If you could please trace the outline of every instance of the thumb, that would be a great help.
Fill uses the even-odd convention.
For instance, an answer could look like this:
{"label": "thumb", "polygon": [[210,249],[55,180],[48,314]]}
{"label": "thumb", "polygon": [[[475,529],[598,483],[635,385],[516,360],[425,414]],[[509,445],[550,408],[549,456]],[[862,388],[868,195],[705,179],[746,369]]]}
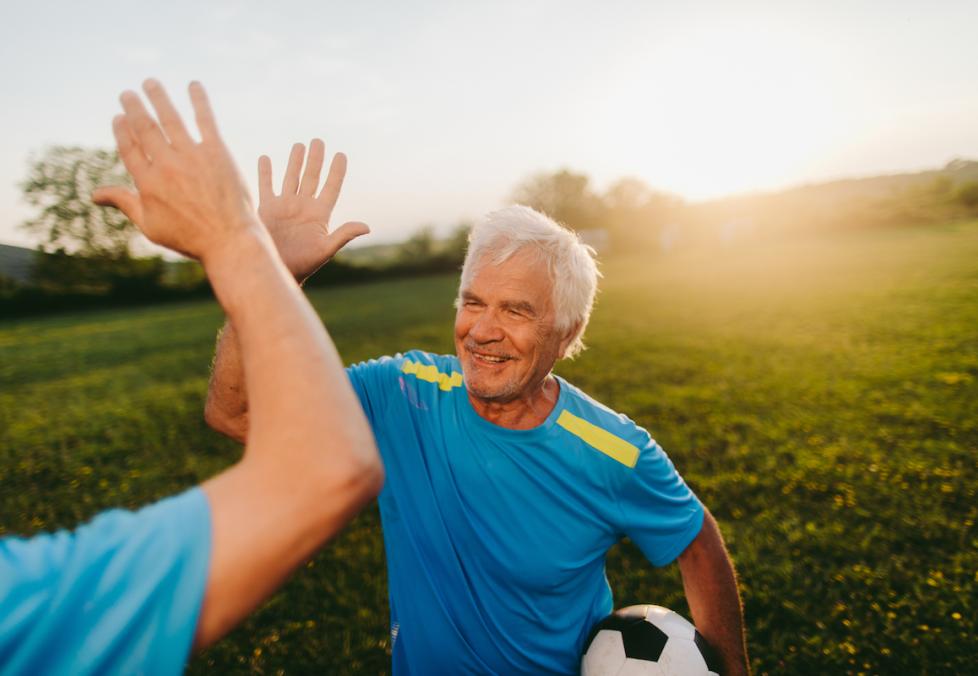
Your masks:
{"label": "thumb", "polygon": [[95,204],[117,208],[135,224],[139,225],[142,219],[142,208],[138,193],[123,186],[103,186],[95,189],[92,194],[92,199]]}
{"label": "thumb", "polygon": [[328,257],[334,256],[338,251],[355,238],[370,232],[369,226],[361,222],[347,222],[328,235],[325,241],[326,253]]}

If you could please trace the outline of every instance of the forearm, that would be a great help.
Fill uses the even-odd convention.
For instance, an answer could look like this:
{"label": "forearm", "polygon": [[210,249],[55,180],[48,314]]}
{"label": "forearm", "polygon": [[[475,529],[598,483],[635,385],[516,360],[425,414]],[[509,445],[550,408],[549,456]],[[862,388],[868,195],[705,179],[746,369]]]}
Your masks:
{"label": "forearm", "polygon": [[[342,363],[318,317],[266,240],[249,237],[205,264],[218,298],[235,329],[240,348],[240,362],[248,395],[249,447],[264,447],[270,437],[276,442],[286,442],[291,447],[321,443],[315,436],[328,434],[330,439],[338,443],[371,440],[369,429],[352,388],[335,386],[346,378]],[[248,260],[249,272],[244,276],[238,268],[240,260]]]}
{"label": "forearm", "polygon": [[717,524],[707,511],[701,533],[681,556],[679,561],[686,595],[695,626],[707,641],[717,652],[722,662],[724,675],[749,674],[744,627],[743,612],[734,568],[726,551]]}
{"label": "forearm", "polygon": [[[205,421],[213,429],[241,443],[245,443],[250,425],[248,393],[245,381],[245,373],[238,333],[229,316],[218,334],[212,366],[204,412]],[[305,280],[296,279],[300,286]]]}
{"label": "forearm", "polygon": [[[350,387],[346,384],[342,363],[319,320],[277,257],[264,250],[262,242],[245,242],[242,249],[205,265],[216,293],[237,333],[246,387],[251,394],[249,401],[250,428],[244,458],[239,464],[204,485],[213,508],[214,554],[211,577],[204,609],[198,633],[199,646],[219,636],[251,610],[344,525],[379,489],[382,473],[368,424]],[[248,260],[248,273],[243,276],[238,266]],[[247,566],[242,559],[242,552],[248,552]]]}

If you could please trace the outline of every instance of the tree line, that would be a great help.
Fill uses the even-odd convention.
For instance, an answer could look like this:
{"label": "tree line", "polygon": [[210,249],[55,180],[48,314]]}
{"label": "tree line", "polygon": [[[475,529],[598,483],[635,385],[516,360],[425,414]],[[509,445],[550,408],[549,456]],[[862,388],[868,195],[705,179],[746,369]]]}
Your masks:
{"label": "tree line", "polygon": [[[622,178],[599,191],[586,174],[565,169],[533,175],[516,186],[510,200],[536,208],[577,231],[601,248],[659,256],[678,246],[728,245],[732,242],[822,229],[920,223],[978,216],[978,162],[955,160],[942,170],[918,174],[834,182],[771,193],[689,203],[676,195],[654,189],[637,178]],[[97,185],[131,183],[115,151],[55,145],[32,160],[21,189],[36,215],[21,225],[39,241],[30,281],[24,283],[0,276],[0,308],[5,316],[87,305],[141,303],[209,294],[209,288],[200,266],[194,261],[172,261],[136,253],[138,230],[120,212],[91,203],[90,194]],[[313,286],[458,270],[464,255],[469,227],[462,222],[446,237],[438,237],[430,226],[419,229],[384,259],[357,263],[339,256],[308,282]]]}

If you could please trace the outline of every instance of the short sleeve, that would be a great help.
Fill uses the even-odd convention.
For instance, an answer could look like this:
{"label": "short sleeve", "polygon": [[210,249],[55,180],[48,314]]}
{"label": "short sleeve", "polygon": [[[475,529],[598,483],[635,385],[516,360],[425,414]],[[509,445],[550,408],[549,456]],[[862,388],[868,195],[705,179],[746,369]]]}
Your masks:
{"label": "short sleeve", "polygon": [[675,469],[670,459],[656,442],[646,436],[646,443],[640,450],[638,461],[629,475],[619,496],[619,505],[621,517],[620,529],[638,546],[653,565],[662,566],[669,564],[679,556],[698,534],[702,526],[704,515],[703,506]]}
{"label": "short sleeve", "polygon": [[211,516],[206,496],[199,487],[134,512],[119,510],[105,512],[73,532],[61,531],[28,539],[10,538],[0,539],[0,662],[5,673],[138,674],[181,674],[191,647],[206,586],[211,547]]}
{"label": "short sleeve", "polygon": [[354,390],[369,421],[372,426],[379,421],[392,395],[392,390],[398,387],[398,375],[404,360],[399,353],[393,357],[387,356],[355,364],[346,369]]}

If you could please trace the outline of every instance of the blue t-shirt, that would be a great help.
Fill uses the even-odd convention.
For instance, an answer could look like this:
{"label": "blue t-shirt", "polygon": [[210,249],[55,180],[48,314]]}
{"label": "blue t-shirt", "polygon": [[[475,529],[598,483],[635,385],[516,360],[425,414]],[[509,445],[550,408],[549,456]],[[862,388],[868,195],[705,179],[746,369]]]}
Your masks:
{"label": "blue t-shirt", "polygon": [[73,532],[61,531],[28,539],[8,538],[0,539],[0,674],[180,674],[190,651],[207,580],[211,543],[211,518],[207,499],[202,489],[196,488],[133,512],[118,510],[104,512]]}
{"label": "blue t-shirt", "polygon": [[516,674],[578,674],[581,646],[593,624],[612,611],[612,596],[604,571],[607,550],[627,534],[656,566],[673,561],[700,531],[704,510],[660,447],[635,423],[601,405],[559,377],[560,394],[556,406],[544,423],[530,430],[510,430],[485,421],[470,405],[457,358],[414,351],[352,366],[347,370],[374,430],[386,470],[386,484],[379,498],[389,573],[393,669],[397,676],[481,673]]}

